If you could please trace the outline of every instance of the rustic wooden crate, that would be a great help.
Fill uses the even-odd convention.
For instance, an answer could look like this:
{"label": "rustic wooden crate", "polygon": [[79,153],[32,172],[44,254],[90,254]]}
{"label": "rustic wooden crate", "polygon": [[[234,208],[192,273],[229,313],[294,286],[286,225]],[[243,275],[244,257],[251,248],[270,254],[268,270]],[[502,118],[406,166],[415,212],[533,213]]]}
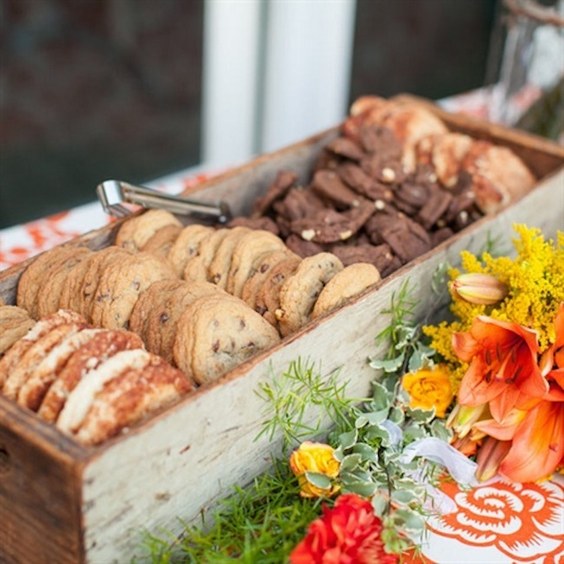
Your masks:
{"label": "rustic wooden crate", "polygon": [[[264,405],[256,393],[260,384],[286,369],[289,363],[299,357],[319,364],[325,375],[346,365],[339,373],[340,381],[348,380],[348,393],[359,398],[367,393],[375,372],[367,366],[367,355],[381,352],[375,346],[375,336],[389,321],[379,313],[388,306],[392,295],[408,280],[417,303],[417,316],[430,312],[429,290],[434,271],[445,261],[455,262],[461,249],[479,250],[487,235],[511,237],[513,221],[539,226],[550,236],[564,226],[564,150],[544,140],[465,117],[453,116],[433,108],[450,128],[512,147],[542,180],[533,192],[497,216],[484,218],[400,270],[344,308],[311,323],[270,350],[259,355],[140,426],[96,448],[83,447],[27,411],[0,396],[0,562],[120,562],[129,560],[140,540],[142,529],[179,531],[178,515],[187,521],[195,520],[235,483],[245,484],[269,465],[269,456],[278,451],[280,444],[256,438],[265,419]],[[194,191],[203,199],[228,201],[235,213],[245,212],[281,168],[292,168],[305,179],[320,148],[337,134],[336,128],[256,160],[206,183]],[[112,242],[118,223],[88,234],[69,243],[100,248]],[[13,304],[18,279],[26,263],[0,274],[0,297]]]}

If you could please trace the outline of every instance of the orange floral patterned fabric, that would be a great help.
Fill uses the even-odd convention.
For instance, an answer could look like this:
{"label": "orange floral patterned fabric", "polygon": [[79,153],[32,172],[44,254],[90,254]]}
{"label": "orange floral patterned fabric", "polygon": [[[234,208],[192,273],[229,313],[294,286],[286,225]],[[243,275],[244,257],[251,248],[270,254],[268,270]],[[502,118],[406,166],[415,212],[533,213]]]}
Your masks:
{"label": "orange floral patterned fabric", "polygon": [[[520,484],[512,483],[501,478],[496,478],[469,491],[462,491],[452,482],[444,482],[441,489],[457,504],[457,511],[431,520],[430,524],[431,536],[429,545],[435,549],[423,552],[433,558],[436,547],[443,546],[443,554],[449,554],[449,545],[455,551],[462,551],[457,562],[498,562],[555,564],[564,561],[564,480],[559,477],[549,482]],[[474,559],[473,554],[480,555],[480,560]],[[438,558],[440,562],[453,561]]]}

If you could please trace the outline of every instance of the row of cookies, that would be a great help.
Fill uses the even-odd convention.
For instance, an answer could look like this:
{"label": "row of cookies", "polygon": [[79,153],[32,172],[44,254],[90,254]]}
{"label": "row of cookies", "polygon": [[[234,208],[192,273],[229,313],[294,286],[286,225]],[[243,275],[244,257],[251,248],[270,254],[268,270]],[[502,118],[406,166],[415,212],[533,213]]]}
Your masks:
{"label": "row of cookies", "polygon": [[236,296],[241,297],[244,285],[252,271],[255,260],[266,253],[274,251],[285,251],[291,254],[282,240],[271,232],[241,226],[215,229],[211,227],[197,224],[190,225],[182,229],[177,219],[171,214],[163,210],[150,210],[125,222],[116,235],[116,245],[129,250],[149,252],[166,259],[179,277],[189,281],[210,282]]}
{"label": "row of cookies", "polygon": [[[63,246],[46,252],[29,265],[20,278],[17,294],[17,303],[35,318],[40,318],[62,309],[73,311],[83,316],[89,324],[108,329],[130,329],[140,335],[148,349],[190,374],[192,347],[200,355],[208,354],[223,357],[224,361],[220,365],[211,362],[205,365],[209,371],[196,370],[197,382],[206,382],[217,378],[234,366],[279,340],[279,335],[265,320],[242,301],[231,296],[216,285],[206,282],[181,281],[166,261],[148,253],[131,251],[121,247],[112,246],[99,251]],[[218,345],[215,351],[196,344],[204,335],[205,316],[192,317],[188,311],[182,324],[177,322],[193,300],[212,294],[222,315],[214,318],[218,330],[212,332],[213,342],[227,338],[225,327],[244,325],[245,331],[236,331],[232,339],[229,335],[227,353]],[[155,318],[149,317],[154,305],[159,310]],[[197,322],[202,330],[191,331]],[[184,344],[176,346],[177,339]]]}
{"label": "row of cookies", "polygon": [[[82,316],[68,310],[61,310],[32,324],[25,334],[11,344],[0,359],[0,393],[28,409],[84,445],[96,445],[145,418],[151,413],[173,403],[193,389],[193,384],[185,374],[169,365],[165,360],[146,351],[140,338],[133,333],[123,330],[93,329]],[[13,306],[0,307],[0,334],[4,334],[3,328],[10,328],[17,308]],[[25,311],[19,311],[22,318],[26,316]]]}
{"label": "row of cookies", "polygon": [[[303,260],[287,248],[281,239],[270,232],[241,226],[216,229],[201,225],[191,225],[179,230],[178,220],[171,214],[162,210],[151,210],[125,222],[117,235],[116,244],[128,249],[147,251],[166,257],[177,274],[188,281],[196,283],[210,283],[236,297],[240,298],[261,315],[284,336],[294,333],[309,320],[338,307],[344,302],[380,280],[379,271],[372,265],[357,263],[344,269],[340,260],[331,253],[321,253]],[[329,284],[330,280],[341,270],[345,271]],[[167,353],[156,347],[159,354]]]}
{"label": "row of cookies", "polygon": [[174,272],[164,261],[148,253],[134,253],[125,249],[113,246],[97,251],[92,251],[84,247],[68,246],[60,246],[52,249],[38,256],[23,272],[18,283],[17,294],[17,305],[27,310],[33,319],[39,319],[62,309],[66,309],[82,314],[90,324],[111,329],[127,328],[131,311],[140,293],[157,280],[175,278]]}

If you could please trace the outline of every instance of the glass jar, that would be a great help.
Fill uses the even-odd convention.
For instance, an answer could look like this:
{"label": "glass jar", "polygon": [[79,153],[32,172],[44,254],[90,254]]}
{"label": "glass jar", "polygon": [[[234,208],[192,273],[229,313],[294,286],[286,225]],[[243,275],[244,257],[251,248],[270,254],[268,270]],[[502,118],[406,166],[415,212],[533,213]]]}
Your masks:
{"label": "glass jar", "polygon": [[492,121],[520,128],[562,142],[564,141],[564,0],[558,0],[548,7],[533,0],[504,0],[505,12],[501,19],[506,31],[498,75],[498,81],[491,87],[488,117]]}

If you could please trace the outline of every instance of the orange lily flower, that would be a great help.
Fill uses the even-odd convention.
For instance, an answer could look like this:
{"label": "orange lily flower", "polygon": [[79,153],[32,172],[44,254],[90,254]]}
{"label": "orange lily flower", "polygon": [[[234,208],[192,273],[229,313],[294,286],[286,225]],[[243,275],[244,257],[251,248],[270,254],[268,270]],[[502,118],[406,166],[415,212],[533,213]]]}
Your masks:
{"label": "orange lily flower", "polygon": [[477,406],[488,402],[492,417],[497,421],[502,421],[513,408],[521,408],[529,402],[531,398],[542,398],[548,391],[548,384],[537,364],[538,343],[536,332],[514,323],[500,321],[484,316],[479,316],[474,320],[469,332],[453,334],[453,349],[460,359],[471,364],[462,380],[457,399],[462,405]]}
{"label": "orange lily flower", "polygon": [[[481,449],[478,455],[478,476],[483,479],[494,475],[497,470],[511,480],[518,482],[533,481],[547,477],[563,463],[564,455],[564,391],[561,386],[564,375],[564,370],[559,369],[548,374],[550,389],[542,400],[531,400],[527,411],[513,409],[501,423],[491,419],[475,423],[474,428],[488,435],[489,450],[481,456]],[[559,382],[551,377],[554,372],[561,373],[562,380]]]}
{"label": "orange lily flower", "polygon": [[[564,373],[564,303],[560,304],[556,317],[555,324],[556,339],[554,343],[542,356],[540,364],[541,366],[541,371],[545,374],[552,370],[552,373],[556,372],[561,374]],[[561,382],[560,386],[564,387]]]}
{"label": "orange lily flower", "polygon": [[540,402],[528,413],[523,421],[514,432],[511,448],[499,467],[500,472],[512,480],[520,482],[534,481],[549,476],[561,464],[564,457],[564,405],[560,402],[545,401]]}

